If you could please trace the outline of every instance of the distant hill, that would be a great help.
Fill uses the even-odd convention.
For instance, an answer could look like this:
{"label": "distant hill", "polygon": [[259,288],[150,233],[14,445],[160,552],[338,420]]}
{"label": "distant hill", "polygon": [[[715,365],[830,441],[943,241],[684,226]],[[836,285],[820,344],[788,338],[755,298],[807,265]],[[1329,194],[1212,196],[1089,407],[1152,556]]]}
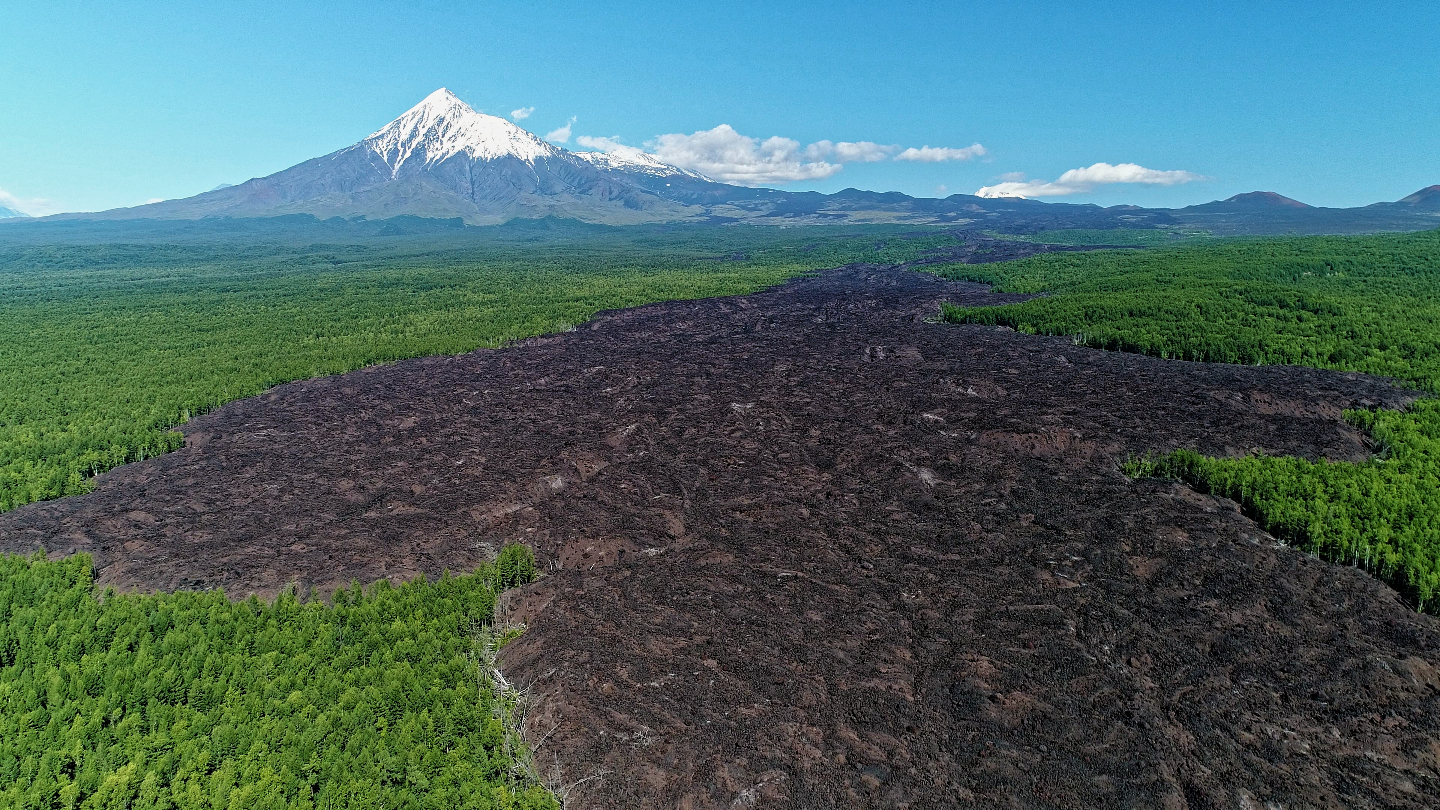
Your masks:
{"label": "distant hill", "polygon": [[2,206],[0,206],[0,219],[21,218],[29,218],[30,215],[13,208]]}
{"label": "distant hill", "polygon": [[1308,209],[1312,206],[1274,192],[1264,191],[1255,191],[1235,195],[1227,199],[1190,207],[1183,210],[1238,210],[1249,211],[1290,208]]}
{"label": "distant hill", "polygon": [[957,194],[941,199],[850,189],[831,194],[742,187],[721,183],[631,147],[605,152],[572,152],[547,142],[507,120],[477,112],[443,87],[379,130],[351,146],[267,176],[185,198],[95,213],[66,213],[46,220],[182,220],[310,215],[319,218],[383,220],[401,217],[460,220],[469,225],[499,224],[516,219],[559,218],[597,224],[676,222],[806,224],[849,223],[941,224],[1025,234],[1046,230],[1177,227],[1203,228],[1218,233],[1334,233],[1417,230],[1440,226],[1440,186],[1433,186],[1400,201],[1352,209],[1317,209],[1273,192],[1257,191],[1179,210],[1063,203]]}
{"label": "distant hill", "polygon": [[1430,211],[1440,211],[1440,185],[1432,185],[1399,200],[1395,205],[1408,206],[1421,210]]}
{"label": "distant hill", "polygon": [[1356,208],[1331,208],[1315,207],[1271,191],[1258,191],[1235,195],[1227,199],[1183,208],[1172,212],[1175,220],[1188,226],[1205,229],[1217,234],[1264,234],[1293,232],[1298,234],[1351,233],[1424,230],[1440,227],[1440,186],[1431,186],[1396,202],[1384,202]]}

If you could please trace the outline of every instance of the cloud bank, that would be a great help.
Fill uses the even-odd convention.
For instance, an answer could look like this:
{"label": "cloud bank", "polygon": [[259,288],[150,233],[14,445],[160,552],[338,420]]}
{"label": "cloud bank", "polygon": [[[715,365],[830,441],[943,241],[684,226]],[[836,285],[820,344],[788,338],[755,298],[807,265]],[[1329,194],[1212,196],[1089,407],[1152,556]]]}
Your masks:
{"label": "cloud bank", "polygon": [[1002,176],[1003,182],[981,188],[974,192],[976,196],[989,198],[1016,197],[1023,198],[1061,196],[1089,192],[1102,185],[1116,184],[1177,185],[1203,179],[1202,175],[1180,170],[1163,171],[1151,169],[1132,163],[1114,165],[1102,162],[1086,167],[1067,171],[1053,182],[1023,180],[1023,174],[1013,173]]}
{"label": "cloud bank", "polygon": [[848,162],[876,162],[885,160],[899,148],[866,141],[856,142],[843,142],[835,143],[828,140],[822,140],[808,146],[805,151],[807,156],[818,158],[834,157],[837,161]]}
{"label": "cloud bank", "polygon": [[699,172],[720,182],[749,186],[828,178],[842,169],[842,165],[823,160],[820,150],[806,151],[798,141],[777,136],[762,140],[740,134],[728,124],[722,124],[710,130],[699,131],[689,135],[675,133],[661,135],[648,144],[660,159],[673,165]]}
{"label": "cloud bank", "polygon": [[[841,171],[846,163],[869,163],[890,160],[923,161],[967,160],[986,153],[980,143],[959,149],[934,147],[909,148],[866,141],[853,142],[822,140],[803,146],[798,140],[777,136],[764,139],[743,135],[726,123],[711,129],[687,134],[675,133],[660,135],[645,145],[662,161],[703,174],[720,182],[751,186],[826,179]],[[580,145],[610,151],[629,148],[618,143],[618,139],[581,136],[577,141]]]}
{"label": "cloud bank", "polygon": [[510,115],[511,119],[518,122],[531,116],[536,109],[533,105],[528,107],[523,107],[513,110]]}

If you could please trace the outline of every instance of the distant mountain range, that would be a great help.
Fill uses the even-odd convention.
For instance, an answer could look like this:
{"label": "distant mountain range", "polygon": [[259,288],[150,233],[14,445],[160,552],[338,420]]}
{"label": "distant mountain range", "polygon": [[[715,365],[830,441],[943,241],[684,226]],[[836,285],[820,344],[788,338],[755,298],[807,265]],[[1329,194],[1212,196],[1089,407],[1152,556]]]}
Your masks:
{"label": "distant mountain range", "polygon": [[556,217],[603,224],[655,222],[743,222],[783,224],[862,223],[950,224],[1020,233],[1059,228],[1173,227],[1206,229],[1216,233],[1332,233],[1429,229],[1440,225],[1440,186],[1432,186],[1398,201],[1348,209],[1315,208],[1272,192],[1253,192],[1179,210],[1049,203],[1019,198],[984,198],[961,194],[939,199],[848,189],[832,194],[741,187],[717,182],[633,148],[605,152],[572,152],[547,142],[507,120],[477,112],[442,87],[376,133],[351,146],[264,177],[185,198],[96,213],[70,213],[44,218],[89,220],[239,218],[308,214],[321,218],[384,219],[396,217],[459,218],[469,225],[496,224],[519,218]]}
{"label": "distant mountain range", "polygon": [[3,206],[0,206],[0,219],[21,218],[28,218],[30,216],[16,209]]}

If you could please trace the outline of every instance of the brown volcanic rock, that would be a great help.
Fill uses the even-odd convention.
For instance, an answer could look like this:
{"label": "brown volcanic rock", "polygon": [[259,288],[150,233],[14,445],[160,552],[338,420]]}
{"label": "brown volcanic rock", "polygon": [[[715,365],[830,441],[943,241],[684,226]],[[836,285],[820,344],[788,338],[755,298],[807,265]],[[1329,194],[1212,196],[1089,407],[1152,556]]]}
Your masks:
{"label": "brown volcanic rock", "polygon": [[468,567],[510,539],[533,544],[550,576],[514,595],[509,613],[530,627],[505,653],[507,673],[533,690],[530,726],[544,771],[559,762],[566,782],[597,775],[575,789],[576,807],[1263,807],[1425,807],[1440,789],[1440,622],[1412,613],[1375,579],[1279,546],[1230,505],[1168,482],[1128,480],[1117,468],[1126,455],[1185,446],[1212,453],[1276,452],[1358,460],[1369,447],[1338,418],[1343,407],[1404,404],[1408,396],[1373,378],[1296,368],[1255,368],[1171,362],[1077,348],[1065,340],[922,322],[943,300],[987,304],[1007,297],[901,270],[857,266],[742,298],[664,304],[605,314],[575,332],[453,358],[429,358],[286,386],[193,420],[185,450],[105,474],[92,494],[0,515],[0,548],[95,552],[102,583],[141,588],[209,587],[270,592],[292,579],[318,586]]}
{"label": "brown volcanic rock", "polygon": [[1440,211],[1440,183],[1422,189],[1399,200],[1397,204],[1402,204],[1426,210]]}

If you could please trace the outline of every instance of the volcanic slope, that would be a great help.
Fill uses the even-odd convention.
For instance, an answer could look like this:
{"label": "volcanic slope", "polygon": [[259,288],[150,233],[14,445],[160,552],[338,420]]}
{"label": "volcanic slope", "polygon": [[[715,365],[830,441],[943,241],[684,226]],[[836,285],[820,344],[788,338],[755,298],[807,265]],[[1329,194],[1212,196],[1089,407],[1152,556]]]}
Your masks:
{"label": "volcanic slope", "polygon": [[1063,339],[925,322],[944,301],[978,305],[1017,299],[898,268],[848,267],[746,297],[670,303],[604,314],[575,331],[457,357],[421,359],[283,386],[191,421],[184,450],[102,474],[93,494],[24,507],[0,517],[0,548],[95,553],[102,584],[149,589],[225,586],[230,593],[271,592],[290,580],[317,586],[467,568],[509,540],[532,544],[549,574],[508,607],[529,629],[504,652],[506,673],[532,690],[529,727],[543,771],[558,769],[576,807],[1190,807],[1425,807],[1440,791],[1440,621],[1412,612],[1378,580],[1279,546],[1232,506],[1173,483],[1125,478],[1118,466],[1128,455],[1187,446],[1212,455],[1261,451],[1359,460],[1373,449],[1340,419],[1342,408],[1403,405],[1411,395],[1362,374],[1174,362],[1080,348]]}

